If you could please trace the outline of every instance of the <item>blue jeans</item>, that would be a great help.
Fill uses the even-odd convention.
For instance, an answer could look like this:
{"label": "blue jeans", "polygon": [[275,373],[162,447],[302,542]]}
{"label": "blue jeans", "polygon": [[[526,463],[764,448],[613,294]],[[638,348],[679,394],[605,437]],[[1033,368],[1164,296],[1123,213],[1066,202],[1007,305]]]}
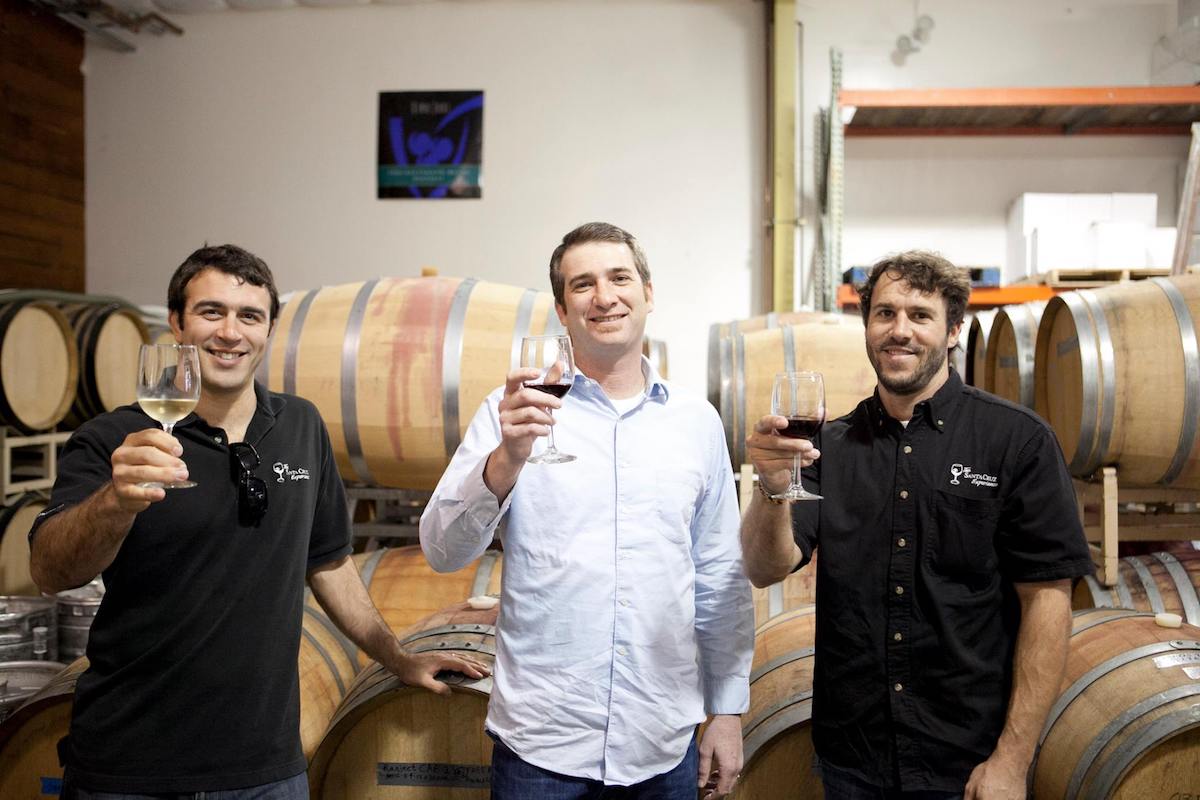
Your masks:
{"label": "blue jeans", "polygon": [[822,761],[819,766],[823,785],[825,800],[960,800],[964,795],[960,792],[928,791],[916,791],[906,792],[894,789],[882,788],[866,782],[846,770],[840,769]]}
{"label": "blue jeans", "polygon": [[535,766],[523,760],[493,736],[494,743],[491,770],[491,800],[697,800],[698,754],[696,741],[694,736],[683,761],[672,770],[628,787],[605,786],[602,782],[558,774]]}
{"label": "blue jeans", "polygon": [[92,791],[76,786],[69,767],[64,776],[60,800],[309,800],[307,777],[304,773],[279,781],[261,785],[231,790],[149,794]]}

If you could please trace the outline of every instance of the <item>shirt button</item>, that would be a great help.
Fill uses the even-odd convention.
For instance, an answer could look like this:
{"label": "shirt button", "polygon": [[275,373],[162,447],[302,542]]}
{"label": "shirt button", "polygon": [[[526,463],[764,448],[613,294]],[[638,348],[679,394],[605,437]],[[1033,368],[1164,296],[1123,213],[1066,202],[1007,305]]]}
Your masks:
{"label": "shirt button", "polygon": [[898,595],[903,595],[905,589],[901,586],[896,586],[895,589],[895,593]]}
{"label": "shirt button", "polygon": [[944,421],[940,419],[938,419],[936,423],[939,427],[940,427],[944,425]]}
{"label": "shirt button", "polygon": [[894,691],[899,692],[903,691],[903,687],[901,683],[897,683],[895,684],[894,685]]}
{"label": "shirt button", "polygon": [[912,447],[908,445],[904,445],[903,452],[906,454],[910,454],[912,451]]}
{"label": "shirt button", "polygon": [[628,607],[630,602],[626,599],[621,599],[620,598],[619,603],[622,607]]}
{"label": "shirt button", "polygon": [[899,495],[901,499],[907,499],[909,495],[908,491],[906,490],[901,490],[900,495]]}
{"label": "shirt button", "polygon": [[905,538],[901,537],[897,542],[898,547],[903,548],[905,548],[907,543]]}
{"label": "shirt button", "polygon": [[897,632],[893,634],[893,639],[896,641],[902,641],[902,634],[899,632]]}
{"label": "shirt button", "polygon": [[214,439],[215,443],[220,444],[222,443],[222,437],[220,436],[215,436]]}
{"label": "shirt button", "polygon": [[623,646],[619,646],[617,649],[617,654],[623,657],[627,655],[627,649]]}

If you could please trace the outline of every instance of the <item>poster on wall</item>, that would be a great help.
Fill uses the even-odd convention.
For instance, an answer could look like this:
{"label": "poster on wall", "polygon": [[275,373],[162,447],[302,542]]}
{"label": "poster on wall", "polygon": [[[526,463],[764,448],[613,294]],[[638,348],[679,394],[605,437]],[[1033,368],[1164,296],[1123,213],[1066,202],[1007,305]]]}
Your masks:
{"label": "poster on wall", "polygon": [[482,130],[484,92],[480,91],[423,91],[379,92],[377,198],[430,199],[481,198]]}

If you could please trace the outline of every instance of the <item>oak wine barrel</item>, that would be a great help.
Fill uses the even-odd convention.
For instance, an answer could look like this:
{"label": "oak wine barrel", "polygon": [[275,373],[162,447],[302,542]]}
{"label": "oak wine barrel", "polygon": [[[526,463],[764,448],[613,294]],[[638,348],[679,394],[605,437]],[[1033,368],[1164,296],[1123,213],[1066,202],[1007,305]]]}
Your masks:
{"label": "oak wine barrel", "polygon": [[37,595],[39,591],[31,576],[29,565],[30,553],[28,534],[36,517],[46,506],[46,500],[40,494],[28,493],[21,496],[5,507],[0,509],[0,595]]}
{"label": "oak wine barrel", "polygon": [[76,398],[79,364],[79,354],[73,333],[66,316],[51,303],[39,300],[20,300],[4,301],[0,297],[0,424],[7,424],[26,434],[53,428],[65,418]]}
{"label": "oak wine barrel", "polygon": [[965,372],[962,377],[965,383],[985,390],[989,389],[986,379],[986,359],[989,339],[996,313],[995,309],[973,311],[970,322],[965,331],[966,344]]}
{"label": "oak wine barrel", "polygon": [[[341,704],[310,764],[309,779],[311,796],[325,800],[446,800],[487,800],[492,743],[483,730],[493,679],[470,680],[460,676],[449,678],[452,688],[450,695],[438,695],[423,688],[407,686],[377,663],[361,672]],[[460,603],[422,620],[402,642],[410,652],[441,651],[473,654],[490,664],[494,657],[494,639],[498,608],[476,610]]]}
{"label": "oak wine barrel", "polygon": [[1188,552],[1181,548],[1173,552],[1158,552],[1147,555],[1127,556],[1118,560],[1118,577],[1115,586],[1105,587],[1092,575],[1087,575],[1076,585],[1073,595],[1073,607],[1077,609],[1100,608],[1123,608],[1155,613],[1167,612],[1177,614],[1190,624],[1200,626],[1200,598],[1197,593],[1197,587],[1200,583],[1200,552],[1193,549]]}
{"label": "oak wine barrel", "polygon": [[[353,556],[373,602],[391,629],[402,636],[413,626],[431,614],[473,596],[499,593],[504,554],[499,550],[488,550],[477,560],[463,569],[450,573],[437,573],[428,563],[418,544],[394,548],[385,548]],[[357,653],[360,668],[372,663],[365,653]]]}
{"label": "oak wine barrel", "polygon": [[1004,307],[996,313],[987,342],[985,361],[985,380],[987,391],[1030,409],[1035,406],[1035,357],[1038,328],[1046,303],[1041,300]]}
{"label": "oak wine barrel", "polygon": [[1103,288],[1065,293],[1050,299],[1044,312],[1037,339],[1035,376],[1036,411],[1052,425],[1073,475],[1087,477],[1103,466],[1116,465],[1122,486],[1169,485],[1182,488],[1200,489],[1200,345],[1195,324],[1200,317],[1200,274],[1126,282]]}
{"label": "oak wine barrel", "polygon": [[8,800],[43,800],[46,795],[57,796],[60,791],[63,772],[57,752],[58,742],[68,731],[76,681],[89,662],[81,659],[66,667],[14,711],[0,726],[0,796]]}
{"label": "oak wine barrel", "polygon": [[709,328],[707,386],[709,402],[720,410],[722,406],[722,392],[726,392],[733,378],[735,367],[732,340],[737,335],[803,322],[823,316],[825,312],[806,311],[774,312],[745,319],[711,324]]}
{"label": "oak wine barrel", "polygon": [[138,310],[119,303],[85,303],[65,303],[61,305],[73,328],[80,358],[77,393],[70,414],[70,422],[76,426],[93,417],[135,401],[140,346],[150,341],[149,330]]}
{"label": "oak wine barrel", "polygon": [[300,686],[300,729],[301,745],[306,759],[311,760],[338,705],[352,684],[358,669],[356,648],[315,603],[306,603],[304,607],[298,661],[298,671]]}
{"label": "oak wine barrel", "polygon": [[750,708],[743,716],[744,764],[741,778],[730,796],[738,800],[759,800],[767,798],[822,798],[823,792],[820,780],[811,769],[814,751],[811,736],[812,693],[815,629],[815,606],[805,606],[773,618],[756,630],[755,647],[750,684]]}
{"label": "oak wine barrel", "polygon": [[338,468],[344,480],[370,485],[432,490],[456,449],[469,422],[487,393],[500,385],[518,356],[523,336],[561,332],[551,294],[471,279],[421,277],[389,278],[295,292],[280,313],[260,375],[271,389],[299,395],[316,404],[329,431]]}
{"label": "oak wine barrel", "polygon": [[823,373],[827,421],[848,413],[874,390],[876,377],[866,353],[863,324],[858,316],[838,314],[822,314],[805,322],[733,336],[731,344],[735,357],[735,369],[727,397],[723,395],[720,410],[734,469],[747,462],[746,440],[759,418],[770,413],[774,376],[783,371],[808,370]]}
{"label": "oak wine barrel", "polygon": [[1137,800],[1193,796],[1200,771],[1200,682],[1196,664],[1200,663],[1200,628],[1185,624],[1181,629],[1156,626],[1154,615],[1121,609],[1094,609],[1076,612],[1061,694],[1053,705],[1040,738],[1038,755],[1032,769],[1033,797]]}

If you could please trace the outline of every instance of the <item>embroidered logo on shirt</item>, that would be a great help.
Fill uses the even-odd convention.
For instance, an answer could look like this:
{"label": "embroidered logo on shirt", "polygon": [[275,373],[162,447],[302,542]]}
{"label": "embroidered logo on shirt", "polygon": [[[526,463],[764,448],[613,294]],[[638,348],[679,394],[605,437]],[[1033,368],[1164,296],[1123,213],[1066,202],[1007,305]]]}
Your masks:
{"label": "embroidered logo on shirt", "polygon": [[276,462],[273,466],[273,470],[277,476],[277,483],[284,483],[286,478],[292,481],[305,480],[310,480],[310,475],[308,470],[304,468],[291,468],[289,464],[280,462]]}
{"label": "embroidered logo on shirt", "polygon": [[974,486],[980,486],[994,488],[998,486],[998,478],[981,472],[975,472],[971,466],[957,463],[950,466],[951,485],[961,485],[960,477]]}

